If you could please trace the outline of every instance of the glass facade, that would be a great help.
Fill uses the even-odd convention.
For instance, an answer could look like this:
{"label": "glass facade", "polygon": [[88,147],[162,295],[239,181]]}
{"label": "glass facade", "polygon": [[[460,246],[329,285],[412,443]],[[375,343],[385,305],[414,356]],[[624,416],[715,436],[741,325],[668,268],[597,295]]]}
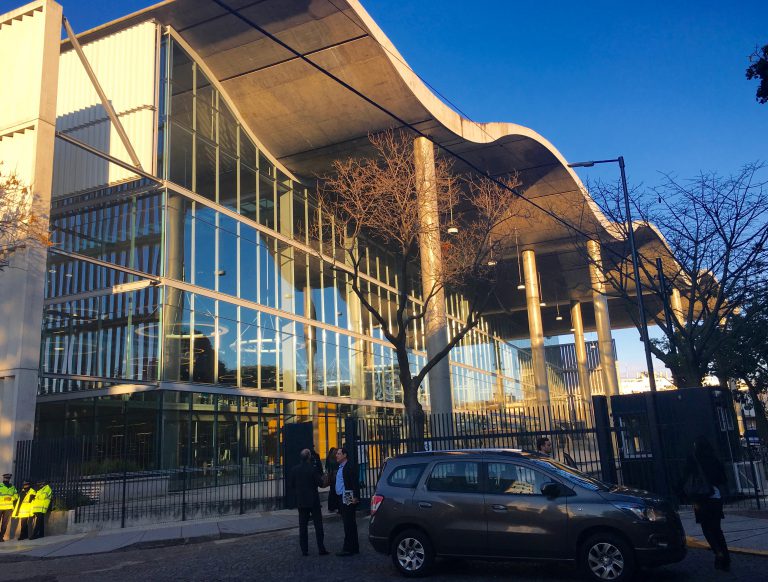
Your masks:
{"label": "glass facade", "polygon": [[[53,400],[56,395],[126,384],[165,388],[153,403],[166,433],[153,433],[161,465],[185,459],[219,458],[231,432],[220,419],[235,413],[241,437],[252,397],[263,412],[264,395],[248,396],[254,390],[274,392],[281,407],[334,408],[348,406],[371,413],[402,402],[395,357],[380,328],[354,293],[342,250],[333,247],[335,224],[313,204],[305,187],[277,166],[236,118],[231,107],[198,66],[169,35],[162,40],[157,169],[170,185],[167,189],[141,180],[58,199],[51,214],[55,252],[50,253],[41,366],[41,395]],[[530,353],[503,340],[504,331],[484,322],[468,334],[450,355],[455,408],[479,410],[522,401],[532,390]],[[376,245],[360,239],[362,282],[367,299],[393,322],[399,276],[393,258]],[[77,418],[82,430],[97,430],[91,420],[103,399],[83,393],[83,400],[40,404],[40,434],[74,430],[70,425]],[[409,336],[413,369],[421,368],[426,360],[422,321],[416,321]],[[467,316],[465,300],[449,294],[448,311],[452,328]],[[199,423],[194,442],[167,435],[168,425],[180,434],[192,424]],[[409,282],[414,309],[422,302],[416,269]],[[172,391],[180,384],[195,384],[195,393]],[[167,439],[186,444],[187,449],[168,450]],[[421,398],[428,403],[428,385],[423,386]]]}

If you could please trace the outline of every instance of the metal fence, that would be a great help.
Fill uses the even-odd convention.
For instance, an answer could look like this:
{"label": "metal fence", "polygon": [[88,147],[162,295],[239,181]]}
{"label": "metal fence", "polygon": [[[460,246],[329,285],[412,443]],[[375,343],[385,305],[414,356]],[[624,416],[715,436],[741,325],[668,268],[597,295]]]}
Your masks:
{"label": "metal fence", "polygon": [[[553,458],[604,481],[634,488],[653,490],[675,498],[687,451],[680,443],[690,443],[694,435],[680,434],[682,424],[669,422],[659,425],[660,439],[651,438],[647,415],[610,413],[606,397],[595,397],[593,403],[565,402],[547,407],[522,407],[483,412],[429,415],[418,421],[403,415],[363,418],[343,416],[322,419],[324,428],[336,433],[333,441],[344,444],[359,466],[363,498],[371,498],[385,460],[397,454],[419,450],[510,448],[535,450],[538,438],[550,438]],[[157,468],[158,458],[141,439],[131,440],[102,437],[82,437],[18,442],[15,475],[25,478],[49,480],[54,491],[54,509],[74,509],[74,521],[82,527],[121,527],[151,523],[181,521],[285,507],[285,467],[297,463],[297,451],[312,442],[312,427],[306,421],[301,432],[310,441],[303,445],[301,439],[289,443],[292,425],[287,423],[281,432],[280,453],[275,463],[257,463],[244,454],[230,464]],[[743,509],[768,509],[766,494],[768,459],[763,448],[749,448],[740,443],[734,428],[726,423],[715,436],[729,476],[729,503]]]}
{"label": "metal fence", "polygon": [[230,514],[242,514],[249,511],[282,508],[284,493],[283,464],[249,464],[247,457],[235,464],[165,469],[151,469],[152,459],[143,457],[134,442],[123,442],[116,445],[103,437],[72,437],[55,440],[20,441],[17,446],[16,473],[34,481],[44,479],[49,481],[54,492],[53,509],[73,509],[75,524],[98,522],[108,527],[138,525],[161,522],[191,520]]}

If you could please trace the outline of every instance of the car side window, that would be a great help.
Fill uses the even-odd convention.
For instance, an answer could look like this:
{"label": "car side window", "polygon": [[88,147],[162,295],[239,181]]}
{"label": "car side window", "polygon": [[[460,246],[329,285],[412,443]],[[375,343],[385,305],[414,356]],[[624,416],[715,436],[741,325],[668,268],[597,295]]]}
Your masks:
{"label": "car side window", "polygon": [[416,486],[427,464],[417,464],[415,465],[409,465],[400,467],[394,470],[387,480],[387,483],[391,486],[397,487],[412,488]]}
{"label": "car side window", "polygon": [[524,466],[511,463],[498,462],[500,463],[488,463],[488,492],[494,494],[527,495],[542,495],[540,486],[551,480],[547,475],[537,470]]}
{"label": "car side window", "polygon": [[479,463],[470,461],[453,461],[451,462],[442,462],[438,463],[434,466],[427,482],[427,488],[432,491],[447,492],[472,493],[480,491],[479,482]]}

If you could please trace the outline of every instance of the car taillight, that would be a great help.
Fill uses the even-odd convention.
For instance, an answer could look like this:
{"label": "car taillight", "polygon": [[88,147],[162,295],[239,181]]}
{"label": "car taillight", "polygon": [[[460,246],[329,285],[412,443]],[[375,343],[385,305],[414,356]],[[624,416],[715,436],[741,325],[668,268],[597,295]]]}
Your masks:
{"label": "car taillight", "polygon": [[370,516],[374,516],[384,499],[384,496],[376,494],[372,497],[370,507]]}

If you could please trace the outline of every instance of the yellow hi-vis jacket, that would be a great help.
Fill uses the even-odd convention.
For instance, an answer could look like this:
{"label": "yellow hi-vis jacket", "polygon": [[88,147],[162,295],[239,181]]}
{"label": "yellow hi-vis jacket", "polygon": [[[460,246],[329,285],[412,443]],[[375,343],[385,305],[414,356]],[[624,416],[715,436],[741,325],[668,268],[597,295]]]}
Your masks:
{"label": "yellow hi-vis jacket", "polygon": [[12,510],[19,496],[16,488],[12,485],[5,485],[5,483],[0,482],[0,511],[5,510]]}
{"label": "yellow hi-vis jacket", "polygon": [[33,516],[32,506],[33,508],[33,499],[31,499],[37,492],[31,487],[25,494],[23,489],[16,504],[12,516],[14,518],[27,518]]}
{"label": "yellow hi-vis jacket", "polygon": [[46,484],[37,491],[35,498],[32,502],[32,510],[34,514],[46,513],[48,510],[51,502],[52,492],[50,485]]}

